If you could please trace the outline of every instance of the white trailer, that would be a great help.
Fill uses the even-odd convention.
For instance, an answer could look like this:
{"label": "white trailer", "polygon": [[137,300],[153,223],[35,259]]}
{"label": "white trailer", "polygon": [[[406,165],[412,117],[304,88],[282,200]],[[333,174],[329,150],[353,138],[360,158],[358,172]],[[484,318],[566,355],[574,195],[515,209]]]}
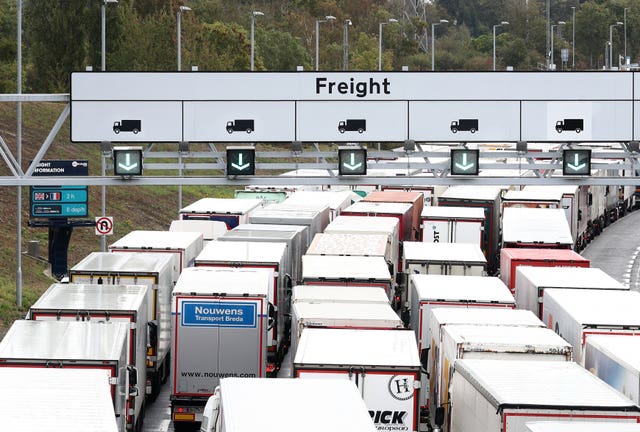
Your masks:
{"label": "white trailer", "polygon": [[524,187],[522,190],[510,190],[505,193],[502,198],[502,208],[512,207],[527,208],[548,208],[557,209],[561,208],[562,196],[562,192],[558,189],[533,189]]}
{"label": "white trailer", "polygon": [[291,303],[295,303],[299,302],[314,303],[372,303],[389,304],[389,299],[386,292],[383,288],[369,287],[352,287],[325,285],[299,285],[294,287],[293,286]]}
{"label": "white trailer", "polygon": [[[127,408],[130,401],[129,394],[137,385],[129,383],[129,349],[128,340],[129,326],[125,323],[116,322],[104,323],[90,323],[63,321],[46,321],[16,320],[6,334],[0,343],[0,373],[10,369],[20,376],[36,369],[52,368],[98,370],[106,374],[104,381],[108,386],[104,390],[110,401],[107,410],[116,421],[118,431],[126,431]],[[80,417],[84,415],[78,406],[67,406],[60,413],[71,407],[73,415]],[[5,417],[1,417],[0,424],[4,430],[32,430],[30,429],[6,429]],[[31,405],[32,411],[29,416],[38,416],[37,405]],[[6,382],[2,381],[0,399],[8,390],[5,386]],[[98,417],[104,418],[104,414],[97,412]],[[28,385],[31,378],[22,384]],[[56,401],[49,400],[46,406]],[[65,387],[74,383],[65,383]]]}
{"label": "white trailer", "polygon": [[102,370],[90,370],[49,368],[43,369],[4,367],[0,369],[0,379],[2,390],[0,394],[0,425],[3,431],[92,432],[124,432],[117,424],[110,395],[109,372]]}
{"label": "white trailer", "polygon": [[627,422],[634,423],[640,422],[640,408],[631,401],[586,370],[574,362],[489,360],[463,359],[456,362],[450,390],[451,405],[450,428],[450,432],[466,432],[470,431],[485,432],[495,431],[510,432],[526,432],[526,422],[548,420],[575,421],[597,419],[601,421]]}
{"label": "white trailer", "polygon": [[214,395],[207,402],[200,432],[244,432],[248,431],[311,432],[345,431],[354,432],[375,432],[376,430],[359,391],[353,383],[345,380],[318,380],[223,378]]}
{"label": "white trailer", "polygon": [[146,382],[146,364],[149,306],[151,302],[149,288],[141,285],[100,285],[78,284],[52,284],[29,309],[28,318],[37,321],[95,321],[124,322],[129,326],[129,342],[128,363],[134,371],[128,383],[135,382],[139,389],[129,391],[128,396],[126,422],[127,430],[133,430],[141,427],[145,405],[145,391],[139,388]]}
{"label": "white trailer", "polygon": [[147,393],[154,400],[158,395],[162,384],[168,379],[170,371],[169,362],[170,355],[171,321],[171,291],[179,276],[179,259],[176,254],[166,253],[145,253],[141,252],[119,253],[93,252],[70,269],[70,282],[80,284],[144,285],[149,287],[151,303],[148,308],[149,314],[148,321],[149,327],[147,357],[147,380],[146,387]]}
{"label": "white trailer", "polygon": [[315,234],[323,232],[326,227],[329,223],[330,215],[329,207],[325,205],[308,206],[280,203],[276,203],[257,210],[250,215],[248,222],[252,224],[298,225],[307,227],[307,244],[310,244]]}
{"label": "white trailer", "polygon": [[300,338],[306,329],[311,327],[365,329],[402,329],[406,326],[393,310],[389,304],[375,303],[313,303],[297,302],[292,305],[291,353],[295,355]]}
{"label": "white trailer", "polygon": [[275,319],[268,333],[267,339],[268,353],[268,361],[277,369],[289,344],[289,328],[291,280],[288,274],[291,265],[286,243],[245,241],[247,242],[212,241],[196,258],[195,267],[234,268],[259,268],[272,270],[273,279],[268,296],[268,301],[274,306]]}
{"label": "white trailer", "polygon": [[180,259],[180,271],[187,267],[193,266],[194,260],[203,248],[203,237],[201,233],[197,232],[143,231],[132,231],[108,247],[110,252],[139,252],[162,253],[174,253],[178,255]]}
{"label": "white trailer", "polygon": [[388,241],[388,236],[383,234],[339,233],[321,233],[316,234],[305,255],[353,256],[370,256],[383,257],[390,267],[395,269],[393,258],[393,252]]}
{"label": "white trailer", "polygon": [[584,362],[585,368],[636,403],[640,405],[640,338],[635,337],[617,336],[608,335],[604,336],[595,335],[587,338],[585,347]]}
{"label": "white trailer", "polygon": [[225,223],[228,229],[232,229],[240,224],[248,223],[248,219],[251,213],[262,207],[262,199],[212,198],[203,198],[183,208],[179,211],[178,218],[181,220],[199,220],[220,221]]}
{"label": "white trailer", "polygon": [[547,325],[571,344],[574,350],[574,360],[584,365],[584,351],[586,340],[593,335],[640,335],[640,293],[636,291],[580,289],[546,289],[544,295],[543,315],[542,319]]}
{"label": "white trailer", "polygon": [[397,219],[399,223],[399,238],[401,242],[414,239],[412,222],[413,212],[413,205],[405,203],[371,202],[363,201],[355,202],[340,214],[347,216],[376,217],[392,217]]}
{"label": "white trailer", "polygon": [[362,199],[363,198],[351,191],[347,190],[341,191],[297,191],[292,193],[284,202],[285,204],[306,205],[312,204],[315,205],[320,204],[329,206],[330,212],[330,221],[334,220],[341,212],[343,210],[353,203]]}
{"label": "white trailer", "polygon": [[485,213],[482,208],[460,207],[451,206],[447,207],[433,206],[428,206],[423,209],[421,216],[422,241],[432,243],[473,243],[482,246],[482,240],[485,221]]}
{"label": "white trailer", "polygon": [[406,330],[357,330],[335,329],[310,329],[303,333],[293,364],[294,377],[306,379],[348,379],[356,384],[361,394],[378,431],[394,430],[399,431],[417,432],[419,424],[418,405],[420,386],[420,363],[415,340],[411,332]]}
{"label": "white trailer", "polygon": [[223,377],[265,377],[267,373],[267,330],[274,317],[267,297],[273,283],[273,269],[242,269],[193,267],[183,271],[173,291],[172,313],[174,320],[172,339],[172,360],[171,415],[176,428],[201,422],[204,405]]}
{"label": "white trailer", "polygon": [[202,233],[204,247],[209,242],[216,239],[228,231],[227,225],[223,221],[200,220],[173,220],[168,231],[175,232],[198,232]]}
{"label": "white trailer", "polygon": [[544,296],[545,290],[549,288],[578,289],[619,290],[628,291],[629,289],[598,268],[572,267],[540,267],[520,266],[516,268],[515,283],[515,296],[518,307],[522,309],[530,310],[542,318],[545,298]]}
{"label": "white trailer", "polygon": [[640,432],[640,424],[625,422],[597,421],[532,421],[525,424],[525,432],[601,432],[605,431],[626,432]]}
{"label": "white trailer", "polygon": [[502,248],[525,247],[539,247],[571,249],[575,245],[563,209],[506,207],[503,212],[502,227]]}
{"label": "white trailer", "polygon": [[403,271],[407,274],[425,274],[471,276],[486,276],[487,261],[479,245],[468,243],[439,243],[403,242]]}

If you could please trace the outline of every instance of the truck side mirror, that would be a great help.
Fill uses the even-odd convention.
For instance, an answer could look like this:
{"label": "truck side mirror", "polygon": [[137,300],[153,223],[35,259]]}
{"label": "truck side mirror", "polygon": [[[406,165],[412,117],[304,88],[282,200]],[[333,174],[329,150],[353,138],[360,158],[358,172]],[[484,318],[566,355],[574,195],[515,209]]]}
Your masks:
{"label": "truck side mirror", "polygon": [[276,320],[276,316],[274,304],[268,303],[268,330],[271,330],[275,324]]}
{"label": "truck side mirror", "polygon": [[429,354],[430,348],[422,348],[421,353],[420,360],[423,371],[423,373],[426,373],[428,379],[429,378],[428,366]]}
{"label": "truck side mirror", "polygon": [[131,386],[135,386],[137,385],[138,377],[138,373],[137,368],[136,368],[132,366],[128,366],[127,368],[129,377],[129,385]]}
{"label": "truck side mirror", "polygon": [[157,338],[158,331],[158,327],[156,323],[152,322],[148,322],[149,343],[152,347],[156,347],[157,346],[158,336]]}
{"label": "truck side mirror", "polygon": [[442,427],[444,420],[445,414],[444,407],[442,406],[436,408],[434,419],[434,422],[438,427]]}

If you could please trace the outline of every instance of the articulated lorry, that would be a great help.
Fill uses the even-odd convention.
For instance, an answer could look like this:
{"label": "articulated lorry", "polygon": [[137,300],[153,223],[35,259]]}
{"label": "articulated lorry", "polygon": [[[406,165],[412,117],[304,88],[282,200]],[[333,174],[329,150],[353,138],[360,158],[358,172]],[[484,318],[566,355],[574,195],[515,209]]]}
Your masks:
{"label": "articulated lorry", "polygon": [[485,222],[485,215],[483,210],[479,208],[453,207],[429,206],[422,210],[421,217],[422,241],[433,243],[471,243],[482,246],[483,231]]}
{"label": "articulated lorry", "polygon": [[403,191],[386,190],[382,191],[374,191],[366,195],[361,201],[368,202],[397,203],[406,203],[412,205],[411,216],[411,222],[412,230],[410,240],[415,241],[422,241],[422,233],[420,228],[421,224],[421,216],[424,206],[424,198],[422,192],[410,191]]}
{"label": "articulated lorry", "polygon": [[173,220],[168,231],[177,232],[200,232],[203,236],[203,247],[209,242],[218,238],[228,231],[227,224],[221,221],[201,220]]}
{"label": "articulated lorry", "polygon": [[386,292],[382,288],[370,287],[360,287],[352,286],[347,289],[343,286],[335,285],[300,285],[293,287],[291,304],[299,302],[304,303],[372,303],[389,304],[389,299]]}
{"label": "articulated lorry", "polygon": [[548,248],[571,249],[575,246],[569,225],[562,209],[507,207],[503,211],[502,226],[502,248]]}
{"label": "articulated lorry", "polygon": [[271,204],[252,213],[249,218],[249,223],[254,224],[297,225],[307,227],[307,245],[311,243],[315,234],[323,232],[329,223],[331,214],[329,206],[323,203],[313,205],[289,203],[281,203]]}
{"label": "articulated lorry", "polygon": [[204,220],[219,221],[223,222],[227,225],[227,229],[234,229],[238,224],[248,223],[250,214],[254,211],[262,207],[262,199],[243,199],[221,198],[203,198],[179,210],[178,218],[181,220]]}

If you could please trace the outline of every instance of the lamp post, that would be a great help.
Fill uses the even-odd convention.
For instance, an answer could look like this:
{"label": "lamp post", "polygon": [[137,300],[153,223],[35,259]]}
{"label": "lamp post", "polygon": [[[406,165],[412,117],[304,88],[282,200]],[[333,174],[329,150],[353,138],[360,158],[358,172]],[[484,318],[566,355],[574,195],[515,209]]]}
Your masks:
{"label": "lamp post", "polygon": [[177,70],[181,72],[181,16],[183,12],[189,11],[193,10],[187,6],[180,6],[177,12]]}
{"label": "lamp post", "polygon": [[625,23],[619,21],[609,26],[609,68],[610,70],[613,66],[613,44],[612,46],[613,41],[612,40],[613,28],[620,25],[622,25]]}
{"label": "lamp post", "polygon": [[315,70],[318,71],[319,69],[319,23],[331,21],[336,19],[334,16],[328,15],[323,19],[316,20],[315,25]]}
{"label": "lamp post", "polygon": [[560,21],[556,24],[551,25],[550,40],[550,46],[551,50],[550,55],[550,68],[554,68],[551,70],[555,70],[554,55],[554,37],[555,27],[566,24],[566,22],[562,21]]}
{"label": "lamp post", "polygon": [[344,22],[343,43],[343,70],[346,71],[348,70],[348,52],[349,48],[348,43],[348,28],[352,25],[352,21],[350,19],[346,19]]}
{"label": "lamp post", "polygon": [[493,71],[497,70],[496,69],[496,29],[505,25],[507,25],[510,23],[506,21],[502,21],[500,24],[496,25],[493,26]]}
{"label": "lamp post", "polygon": [[447,24],[449,21],[445,19],[442,19],[438,21],[440,22],[432,23],[432,45],[431,49],[432,53],[431,70],[434,71],[435,69],[435,26],[442,24]]}
{"label": "lamp post", "polygon": [[106,4],[111,3],[118,3],[118,0],[102,0],[101,9],[101,70],[104,71],[106,70]]}
{"label": "lamp post", "polygon": [[627,12],[629,8],[624,8],[624,60],[626,65],[627,51]]}
{"label": "lamp post", "polygon": [[386,22],[380,22],[379,25],[379,43],[378,64],[378,70],[381,71],[382,69],[382,34],[383,26],[392,23],[398,23],[397,19],[391,18]]}
{"label": "lamp post", "polygon": [[572,8],[571,6],[572,12],[572,71],[575,70],[575,14],[576,8],[574,5]]}
{"label": "lamp post", "polygon": [[255,51],[254,45],[255,47],[254,37],[255,17],[264,15],[262,12],[258,11],[253,11],[251,15],[251,40],[250,61],[250,70],[254,72],[254,49]]}

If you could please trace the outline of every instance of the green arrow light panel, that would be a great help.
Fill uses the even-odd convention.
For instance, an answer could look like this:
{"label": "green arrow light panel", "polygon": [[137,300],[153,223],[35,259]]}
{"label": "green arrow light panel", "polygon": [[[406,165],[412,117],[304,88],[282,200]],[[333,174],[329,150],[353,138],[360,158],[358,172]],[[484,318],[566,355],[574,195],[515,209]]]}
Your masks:
{"label": "green arrow light panel", "polygon": [[367,174],[367,151],[366,147],[360,147],[344,146],[338,148],[338,171],[340,176],[363,176]]}
{"label": "green arrow light panel", "polygon": [[252,146],[230,146],[226,148],[227,161],[226,165],[227,169],[227,176],[248,175],[255,175],[255,148]]}
{"label": "green arrow light panel", "polygon": [[114,175],[119,176],[138,176],[142,175],[143,169],[143,152],[142,147],[121,146],[113,148]]}
{"label": "green arrow light panel", "polygon": [[565,149],[563,152],[563,175],[568,176],[589,176],[591,173],[591,149]]}
{"label": "green arrow light panel", "polygon": [[450,154],[450,165],[451,175],[478,175],[479,171],[479,150],[475,149],[451,149]]}

